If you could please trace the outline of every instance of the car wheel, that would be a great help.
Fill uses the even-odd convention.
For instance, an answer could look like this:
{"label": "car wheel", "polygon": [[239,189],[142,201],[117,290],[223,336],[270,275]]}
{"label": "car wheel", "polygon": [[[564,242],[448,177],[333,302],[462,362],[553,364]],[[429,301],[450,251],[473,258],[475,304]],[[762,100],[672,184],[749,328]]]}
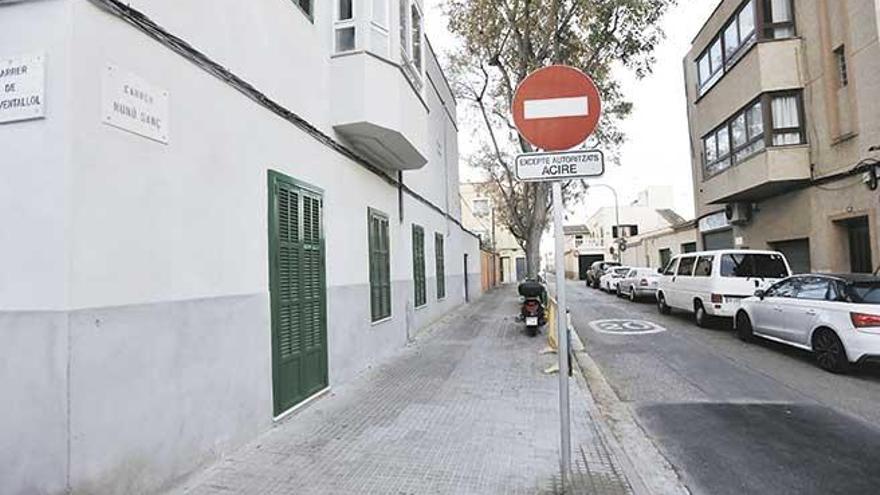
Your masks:
{"label": "car wheel", "polygon": [[697,300],[694,304],[694,316],[696,325],[702,328],[704,328],[708,326],[709,315],[707,314],[703,305],[701,301]]}
{"label": "car wheel", "polygon": [[753,327],[749,317],[745,312],[741,311],[736,315],[736,333],[739,339],[745,342],[750,342],[754,340]]}
{"label": "car wheel", "polygon": [[662,293],[658,293],[657,297],[657,301],[658,309],[661,314],[667,315],[671,313],[671,307],[667,305],[665,297]]}
{"label": "car wheel", "polygon": [[847,372],[850,366],[843,344],[838,337],[832,330],[826,329],[818,329],[813,337],[813,351],[819,366],[823,369],[835,373],[843,373]]}
{"label": "car wheel", "polygon": [[629,300],[632,302],[636,302],[637,298],[635,289],[632,287],[630,288],[629,296]]}

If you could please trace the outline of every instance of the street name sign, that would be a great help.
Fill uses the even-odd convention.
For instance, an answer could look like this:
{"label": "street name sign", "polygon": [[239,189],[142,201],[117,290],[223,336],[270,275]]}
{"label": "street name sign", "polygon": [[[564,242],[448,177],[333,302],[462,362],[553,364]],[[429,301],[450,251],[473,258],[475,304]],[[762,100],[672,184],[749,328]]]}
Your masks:
{"label": "street name sign", "polygon": [[0,123],[4,123],[43,118],[45,114],[45,54],[34,54],[4,58],[0,58]]}
{"label": "street name sign", "polygon": [[515,170],[517,179],[521,181],[539,181],[560,180],[591,177],[597,177],[604,174],[604,157],[602,152],[598,150],[580,150],[564,152],[532,153],[518,155],[515,160]]}
{"label": "street name sign", "polygon": [[557,151],[568,150],[584,142],[596,129],[601,113],[601,98],[597,87],[590,77],[574,67],[559,65],[553,65],[535,71],[528,75],[517,88],[513,101],[512,108],[514,122],[521,135],[535,147],[545,151]]}
{"label": "street name sign", "polygon": [[167,90],[155,86],[133,73],[123,70],[109,63],[103,72],[102,85],[102,120],[106,124],[163,144],[169,144],[169,95]]}

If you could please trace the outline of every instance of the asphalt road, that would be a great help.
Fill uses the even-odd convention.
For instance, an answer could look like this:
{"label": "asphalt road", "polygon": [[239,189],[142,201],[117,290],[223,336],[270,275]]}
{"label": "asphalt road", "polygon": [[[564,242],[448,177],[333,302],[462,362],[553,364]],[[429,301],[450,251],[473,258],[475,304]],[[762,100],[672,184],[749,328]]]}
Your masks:
{"label": "asphalt road", "polygon": [[[723,322],[708,330],[694,326],[690,316],[679,312],[669,316],[660,315],[652,301],[634,303],[570,282],[567,295],[575,327],[590,355],[620,399],[629,405],[639,423],[679,473],[694,494],[880,494],[880,368],[860,368],[848,375],[834,375],[816,368],[809,353],[770,342],[742,343]],[[631,323],[601,320],[638,320]]]}

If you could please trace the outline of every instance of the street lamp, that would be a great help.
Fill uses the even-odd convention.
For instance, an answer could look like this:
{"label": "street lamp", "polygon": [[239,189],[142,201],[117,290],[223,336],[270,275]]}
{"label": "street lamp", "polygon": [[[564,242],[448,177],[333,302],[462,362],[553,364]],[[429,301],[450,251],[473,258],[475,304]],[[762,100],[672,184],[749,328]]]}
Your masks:
{"label": "street lamp", "polygon": [[[612,186],[605,184],[587,184],[585,181],[581,180],[581,182],[586,193],[591,187],[604,187],[609,189],[612,193],[614,197],[615,209],[615,221],[618,237],[622,238],[624,237],[620,223],[619,212],[619,206],[618,195],[616,191]],[[616,259],[618,263],[621,261],[621,252],[619,244],[615,252]]]}

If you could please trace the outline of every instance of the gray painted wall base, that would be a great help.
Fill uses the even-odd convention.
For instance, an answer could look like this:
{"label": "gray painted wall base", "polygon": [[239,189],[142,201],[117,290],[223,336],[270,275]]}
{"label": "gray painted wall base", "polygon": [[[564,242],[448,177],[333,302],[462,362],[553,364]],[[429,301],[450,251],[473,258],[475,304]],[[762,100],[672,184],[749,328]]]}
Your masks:
{"label": "gray painted wall base", "polygon": [[[0,386],[10,407],[0,408],[0,487],[3,494],[62,493],[69,487],[73,493],[145,493],[163,489],[272,426],[271,332],[268,293],[61,312],[0,312]],[[393,283],[391,319],[370,325],[368,285],[328,287],[329,370],[331,385],[343,384],[372,365],[379,364],[407,344],[407,337],[463,304],[463,276],[447,277],[447,298],[437,301],[435,279],[428,279],[428,305],[411,310],[413,286],[409,280]],[[479,296],[479,275],[470,275],[472,298]]]}

